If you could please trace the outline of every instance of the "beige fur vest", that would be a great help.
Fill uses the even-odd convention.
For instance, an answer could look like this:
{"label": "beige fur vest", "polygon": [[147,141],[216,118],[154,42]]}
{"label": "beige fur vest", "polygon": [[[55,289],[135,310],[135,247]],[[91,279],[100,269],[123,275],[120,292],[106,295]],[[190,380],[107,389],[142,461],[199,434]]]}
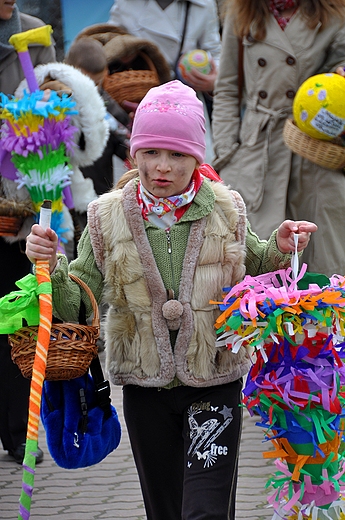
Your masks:
{"label": "beige fur vest", "polygon": [[199,387],[223,384],[237,379],[247,373],[249,362],[247,354],[243,348],[237,355],[215,346],[216,338],[214,324],[219,312],[216,305],[210,305],[209,300],[222,301],[222,287],[230,286],[244,277],[244,248],[246,224],[244,205],[240,197],[220,184],[212,184],[216,197],[215,208],[209,215],[192,223],[184,260],[179,292],[179,300],[183,308],[174,350],[171,346],[168,323],[162,312],[162,307],[167,300],[167,293],[154,259],[137,202],[133,182],[129,182],[124,189],[107,193],[89,206],[89,230],[97,264],[105,279],[104,299],[110,305],[106,321],[106,363],[112,382],[116,384],[137,384],[141,386],[160,387],[169,384],[176,376],[186,385]]}

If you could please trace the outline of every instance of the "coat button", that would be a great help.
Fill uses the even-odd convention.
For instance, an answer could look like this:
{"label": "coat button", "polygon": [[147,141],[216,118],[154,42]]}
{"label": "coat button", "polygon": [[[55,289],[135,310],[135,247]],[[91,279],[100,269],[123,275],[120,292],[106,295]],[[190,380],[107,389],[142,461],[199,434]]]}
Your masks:
{"label": "coat button", "polygon": [[286,63],[291,66],[295,64],[296,61],[294,57],[290,56],[288,56],[286,60]]}
{"label": "coat button", "polygon": [[287,98],[292,99],[295,97],[295,91],[293,90],[288,90],[286,93]]}
{"label": "coat button", "polygon": [[266,66],[267,63],[265,59],[263,58],[259,58],[258,61],[259,66],[262,67]]}
{"label": "coat button", "polygon": [[267,97],[267,92],[263,90],[259,91],[259,94],[258,94],[261,99],[266,99]]}

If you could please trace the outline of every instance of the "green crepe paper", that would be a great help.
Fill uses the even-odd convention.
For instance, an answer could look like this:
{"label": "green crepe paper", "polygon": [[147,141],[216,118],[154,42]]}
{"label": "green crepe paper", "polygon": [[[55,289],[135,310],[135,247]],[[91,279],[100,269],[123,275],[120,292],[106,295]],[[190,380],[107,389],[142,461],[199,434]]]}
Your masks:
{"label": "green crepe paper", "polygon": [[48,171],[60,165],[63,165],[69,162],[69,159],[66,155],[66,151],[64,143],[61,143],[59,147],[56,150],[52,150],[50,146],[41,147],[41,151],[43,156],[42,158],[36,153],[29,153],[26,157],[13,153],[12,154],[12,161],[17,169],[23,174],[30,176],[30,171],[35,170],[41,173],[42,177],[47,176]]}
{"label": "green crepe paper", "polygon": [[306,272],[302,279],[298,281],[297,285],[299,290],[306,290],[308,289],[310,284],[314,284],[318,285],[321,289],[326,286],[330,286],[330,279],[326,276],[322,274]]}
{"label": "green crepe paper", "polygon": [[[339,483],[335,480],[333,481],[333,477],[339,472],[339,460],[329,463],[328,459],[332,459],[335,454],[331,453],[328,458],[324,464],[305,464],[301,470],[300,481],[303,481],[304,479],[303,475],[307,475],[311,477],[312,485],[321,485],[324,481],[322,470],[327,468],[328,476],[328,480],[333,482],[336,490],[339,491]],[[289,472],[293,473],[296,464],[288,463]]]}
{"label": "green crepe paper", "polygon": [[49,199],[55,201],[62,199],[62,192],[64,185],[65,179],[61,179],[62,172],[58,170],[58,167],[66,169],[65,174],[67,177],[70,169],[69,163],[69,159],[65,154],[65,145],[62,143],[57,150],[51,150],[50,146],[42,148],[43,157],[42,158],[36,153],[29,153],[27,157],[20,155],[12,154],[12,161],[17,169],[26,179],[24,182],[34,203],[40,203],[45,199]]}
{"label": "green crepe paper", "polygon": [[341,441],[340,446],[339,444],[339,448],[338,450],[340,455],[344,458],[345,458],[345,441]]}
{"label": "green crepe paper", "polygon": [[241,326],[243,319],[241,315],[231,315],[226,321],[226,323],[219,329],[219,333],[223,332],[227,326],[232,330],[238,330]]}
{"label": "green crepe paper", "polygon": [[[336,415],[329,412],[322,407],[322,405],[317,405],[312,408],[310,400],[308,406],[302,410],[297,406],[292,407],[294,409],[288,408],[288,411],[293,414],[294,419],[305,431],[310,432],[315,428],[318,445],[333,440],[336,433],[329,425],[333,422],[336,417]],[[279,395],[272,393],[269,398],[266,394],[259,395],[260,405],[263,410],[268,414],[271,407],[273,410],[272,419],[272,423],[267,431],[273,430],[276,427],[280,427],[287,431],[287,426],[286,417],[283,409],[277,404],[272,404],[270,397],[274,398],[286,406],[285,402]],[[304,453],[298,449],[294,449],[298,453]]]}
{"label": "green crepe paper", "polygon": [[297,454],[302,455],[314,456],[315,448],[314,444],[312,443],[299,444],[293,443],[289,443],[290,445]]}
{"label": "green crepe paper", "polygon": [[[32,490],[34,486],[34,481],[36,462],[36,457],[31,453],[37,453],[38,447],[38,441],[36,440],[26,438],[26,443],[24,459],[23,464],[24,471],[23,472],[23,484],[27,485]],[[24,489],[22,489],[20,499],[20,504],[26,509],[24,510],[30,511],[31,506],[32,496],[26,493]],[[24,516],[19,513],[18,520],[23,520]],[[26,467],[30,468],[31,471],[27,470]]]}
{"label": "green crepe paper", "polygon": [[50,282],[45,282],[38,285],[36,275],[29,274],[15,283],[19,287],[20,291],[13,291],[0,299],[0,334],[11,334],[23,327],[23,318],[28,326],[34,326],[39,324],[39,304],[38,300],[39,294],[52,294],[52,287]]}

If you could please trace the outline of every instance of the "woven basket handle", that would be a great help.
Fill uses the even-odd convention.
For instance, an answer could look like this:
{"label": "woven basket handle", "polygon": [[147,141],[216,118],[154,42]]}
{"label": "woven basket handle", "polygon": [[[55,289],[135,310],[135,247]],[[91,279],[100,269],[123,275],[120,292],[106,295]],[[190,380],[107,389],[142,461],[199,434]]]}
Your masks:
{"label": "woven basket handle", "polygon": [[94,296],[92,292],[86,283],[76,276],[70,273],[69,272],[69,277],[80,286],[84,289],[87,294],[88,295],[92,305],[93,311],[93,313],[92,326],[98,329],[99,331],[100,326],[100,322],[98,305]]}
{"label": "woven basket handle", "polygon": [[141,51],[139,51],[138,54],[138,56],[142,57],[149,67],[149,70],[157,74],[157,70],[151,58],[145,53]]}

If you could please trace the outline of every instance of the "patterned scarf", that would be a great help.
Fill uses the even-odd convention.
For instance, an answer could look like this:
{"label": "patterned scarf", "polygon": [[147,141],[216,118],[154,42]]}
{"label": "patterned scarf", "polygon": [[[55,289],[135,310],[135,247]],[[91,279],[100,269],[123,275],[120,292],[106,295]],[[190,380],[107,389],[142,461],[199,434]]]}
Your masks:
{"label": "patterned scarf", "polygon": [[299,0],[270,0],[270,4],[269,9],[274,16],[277,20],[282,30],[284,30],[290,20],[292,15],[288,18],[281,15],[282,11],[288,9],[295,8],[295,12],[299,4]]}
{"label": "patterned scarf", "polygon": [[201,186],[203,179],[198,170],[196,169],[193,173],[191,181],[188,187],[183,193],[173,196],[165,198],[156,197],[146,190],[140,181],[138,184],[137,193],[137,199],[144,219],[150,222],[160,228],[166,230],[170,229],[172,225],[179,221],[180,219],[190,206],[194,198]]}

